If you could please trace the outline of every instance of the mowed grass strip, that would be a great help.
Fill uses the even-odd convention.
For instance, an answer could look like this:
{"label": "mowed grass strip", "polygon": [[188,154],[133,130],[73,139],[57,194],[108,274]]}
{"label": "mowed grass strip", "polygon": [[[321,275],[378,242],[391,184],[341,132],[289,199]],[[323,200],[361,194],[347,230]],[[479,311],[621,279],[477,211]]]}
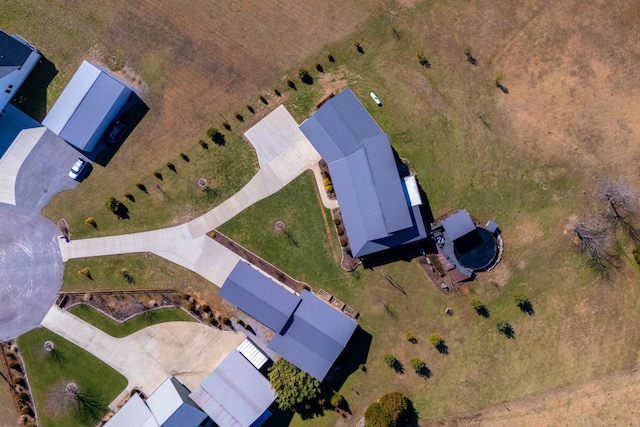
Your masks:
{"label": "mowed grass strip", "polygon": [[[179,153],[172,150],[165,150],[166,155],[163,162],[151,164],[142,159],[136,160],[135,168],[113,177],[107,169],[96,167],[76,191],[65,192],[55,196],[42,213],[55,222],[64,217],[70,226],[72,238],[84,238],[151,230],[184,223],[207,212],[240,190],[256,172],[256,159],[250,146],[237,134],[227,134],[225,146],[217,145],[207,138],[203,128],[202,141],[207,145],[204,149],[195,138],[191,148]],[[106,208],[105,204],[111,196],[126,206],[126,218],[120,218]],[[96,226],[85,223],[88,217],[94,218]],[[204,186],[197,185],[202,177]]]}
{"label": "mowed grass strip", "polygon": [[[66,262],[64,273],[62,291],[92,291],[163,289],[173,289],[181,291],[188,286],[192,286],[201,290],[213,286],[210,282],[193,272],[151,253],[135,253],[120,255],[72,259]],[[83,268],[89,268],[91,278],[79,273]],[[121,272],[124,267],[127,271],[132,281],[123,276]]]}
{"label": "mowed grass strip", "polygon": [[[25,362],[34,399],[40,420],[40,425],[47,427],[94,426],[99,419],[107,413],[109,404],[127,385],[126,378],[86,351],[45,328],[39,328],[24,334],[18,338],[18,344]],[[65,386],[72,382],[77,384],[79,393],[76,399],[65,394]],[[52,352],[45,351],[43,346],[46,341],[52,341],[55,347]]]}
{"label": "mowed grass strip", "polygon": [[118,338],[124,337],[150,326],[161,323],[178,321],[195,322],[195,319],[178,307],[174,307],[151,310],[123,322],[119,322],[105,315],[89,305],[83,304],[79,304],[70,308],[69,312],[94,326],[112,336]]}

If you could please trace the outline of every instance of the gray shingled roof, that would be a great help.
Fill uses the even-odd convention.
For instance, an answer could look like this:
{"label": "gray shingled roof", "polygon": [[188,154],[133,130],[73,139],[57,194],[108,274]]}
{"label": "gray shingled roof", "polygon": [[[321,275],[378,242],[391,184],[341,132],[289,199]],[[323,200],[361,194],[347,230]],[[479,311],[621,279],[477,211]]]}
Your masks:
{"label": "gray shingled roof", "polygon": [[299,303],[299,297],[285,289],[274,281],[256,270],[245,262],[239,261],[236,265],[219,291],[219,295],[269,328],[276,332],[281,331]]}
{"label": "gray shingled roof", "polygon": [[299,127],[323,158],[327,162],[347,233],[352,253],[358,257],[389,248],[385,243],[391,243],[395,246],[407,243],[398,238],[398,232],[414,228],[412,236],[420,232],[418,239],[426,237],[421,216],[412,215],[401,181],[388,137],[380,128],[349,88],[347,90],[330,99],[304,123]]}
{"label": "gray shingled roof", "polygon": [[454,241],[475,230],[476,227],[466,209],[462,209],[451,216],[443,220],[441,224],[450,240]]}
{"label": "gray shingled roof", "polygon": [[83,151],[89,152],[93,150],[107,128],[116,118],[132,92],[125,84],[117,79],[108,72],[84,60],[83,62],[43,121],[42,124],[66,141]]}
{"label": "gray shingled roof", "polygon": [[32,51],[31,48],[10,35],[0,30],[0,78],[1,78],[18,69],[25,63]]}
{"label": "gray shingled roof", "polygon": [[275,335],[269,343],[268,347],[299,368],[318,380],[322,381],[351,338],[357,326],[356,322],[318,298],[305,289],[300,296],[301,302],[293,315],[292,319],[281,333]]}
{"label": "gray shingled roof", "polygon": [[220,364],[194,391],[190,396],[207,414],[220,427],[249,427],[262,416],[275,399],[276,395],[269,382],[244,356],[234,349]]}

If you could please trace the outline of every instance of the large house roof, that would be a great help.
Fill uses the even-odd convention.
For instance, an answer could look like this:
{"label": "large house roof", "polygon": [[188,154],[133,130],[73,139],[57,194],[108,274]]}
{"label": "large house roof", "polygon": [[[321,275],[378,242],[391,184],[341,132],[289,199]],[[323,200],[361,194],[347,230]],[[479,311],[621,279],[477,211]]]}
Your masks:
{"label": "large house roof", "polygon": [[[329,100],[299,127],[328,165],[352,252],[357,257],[390,248],[385,243],[391,243],[395,246],[409,242],[397,238],[397,233],[412,228],[420,234],[420,228],[416,223],[422,221],[421,217],[412,215],[410,207],[402,185],[389,139],[369,114],[350,89],[348,89]],[[395,234],[396,238],[384,241]]]}
{"label": "large house roof", "polygon": [[33,50],[31,47],[22,42],[18,39],[0,30],[0,78],[22,67]]}
{"label": "large house roof", "polygon": [[240,261],[236,265],[219,291],[219,295],[272,330],[278,332],[283,328],[299,303],[298,297],[284,288],[268,277],[256,270],[247,263]]}
{"label": "large house roof", "polygon": [[284,330],[274,336],[268,345],[268,347],[293,364],[318,380],[322,381],[333,364],[345,347],[353,334],[357,326],[356,322],[318,298],[305,289],[300,296],[301,302]]}
{"label": "large house roof", "polygon": [[94,148],[107,128],[118,115],[133,91],[109,72],[87,61],[83,62],[42,123],[60,137],[81,150],[88,152]]}
{"label": "large house roof", "polygon": [[10,35],[0,30],[0,111],[4,108],[15,95],[17,91],[25,80],[40,58],[39,52],[26,41],[17,35]]}
{"label": "large house roof", "polygon": [[255,426],[255,422],[260,419],[271,404],[275,400],[276,396],[269,382],[240,352],[233,350],[220,364],[194,391],[190,396],[207,414],[219,427],[244,427]]}

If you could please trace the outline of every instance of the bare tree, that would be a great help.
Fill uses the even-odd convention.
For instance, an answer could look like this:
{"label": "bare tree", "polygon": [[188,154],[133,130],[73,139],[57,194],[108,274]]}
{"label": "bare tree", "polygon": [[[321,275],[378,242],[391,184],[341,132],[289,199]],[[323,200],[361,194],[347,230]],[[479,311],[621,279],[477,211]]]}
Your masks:
{"label": "bare tree", "polygon": [[601,273],[604,278],[608,279],[610,271],[613,266],[612,260],[612,256],[609,251],[611,244],[611,234],[607,231],[606,227],[602,226],[596,219],[586,217],[583,221],[579,221],[574,225],[573,230],[580,250],[589,256],[589,260],[592,267],[596,270]]}
{"label": "bare tree", "polygon": [[610,180],[603,183],[598,190],[598,199],[605,201],[605,218],[613,223],[614,229],[621,226],[635,242],[640,242],[640,235],[631,222],[634,219],[638,205],[638,194],[625,179],[620,179],[616,181]]}

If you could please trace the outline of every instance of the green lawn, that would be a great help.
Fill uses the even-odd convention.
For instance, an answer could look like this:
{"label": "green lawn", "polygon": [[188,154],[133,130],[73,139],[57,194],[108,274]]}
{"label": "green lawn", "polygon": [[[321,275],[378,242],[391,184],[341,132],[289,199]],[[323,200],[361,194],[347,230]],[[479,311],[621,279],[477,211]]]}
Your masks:
{"label": "green lawn", "polygon": [[[136,253],[130,254],[73,259],[66,262],[64,273],[62,291],[102,290],[117,290],[168,289],[185,290],[190,285],[201,290],[214,286],[197,274],[151,253]],[[122,268],[126,268],[133,279],[132,284],[119,273]],[[86,267],[90,269],[91,279],[77,272]]]}
{"label": "green lawn", "polygon": [[90,306],[83,304],[78,304],[69,309],[69,312],[89,323],[101,330],[114,337],[119,338],[124,337],[152,325],[166,322],[181,321],[193,322],[196,320],[183,310],[175,307],[152,310],[128,320],[124,322],[119,322],[101,313]]}
{"label": "green lawn", "polygon": [[[40,421],[41,427],[62,427],[93,426],[108,410],[108,405],[127,385],[126,379],[121,375],[89,353],[43,327],[31,331],[17,338],[24,359]],[[76,400],[65,394],[65,386],[71,382],[76,383],[80,392]],[[47,353],[43,348],[43,343],[49,339],[55,346],[53,353]]]}
{"label": "green lawn", "polygon": [[[340,268],[337,236],[334,230],[330,228],[334,245],[330,245],[323,212],[320,208],[313,176],[309,173],[304,173],[276,194],[253,205],[219,228],[219,231],[259,254],[268,254],[269,261],[293,277],[307,282],[314,287],[322,287],[325,283],[349,280],[349,275]],[[285,223],[284,232],[274,230],[274,223],[279,220]],[[333,227],[331,216],[327,210],[326,221]]]}
{"label": "green lawn", "polygon": [[[105,177],[106,170],[97,169],[80,185],[81,197],[74,191],[62,193],[54,197],[43,211],[44,215],[55,221],[65,217],[70,227],[72,238],[83,238],[150,230],[184,223],[210,210],[242,188],[256,172],[256,159],[249,145],[236,133],[226,135],[227,142],[224,147],[209,142],[208,149],[203,149],[195,140],[192,147],[184,151],[189,161],[184,160],[174,149],[164,150],[164,163],[149,164],[143,161],[136,164],[134,168],[120,176],[116,183]],[[114,197],[125,205],[128,210],[128,218],[121,220],[104,206],[109,197]],[[199,178],[206,178],[208,187],[205,191],[197,186]],[[86,217],[94,217],[97,229],[85,223]],[[171,170],[166,163],[171,163],[176,171]],[[144,186],[144,191],[137,187],[138,182]],[[161,180],[154,175],[155,171],[160,174]],[[206,139],[203,129],[202,139]]]}

